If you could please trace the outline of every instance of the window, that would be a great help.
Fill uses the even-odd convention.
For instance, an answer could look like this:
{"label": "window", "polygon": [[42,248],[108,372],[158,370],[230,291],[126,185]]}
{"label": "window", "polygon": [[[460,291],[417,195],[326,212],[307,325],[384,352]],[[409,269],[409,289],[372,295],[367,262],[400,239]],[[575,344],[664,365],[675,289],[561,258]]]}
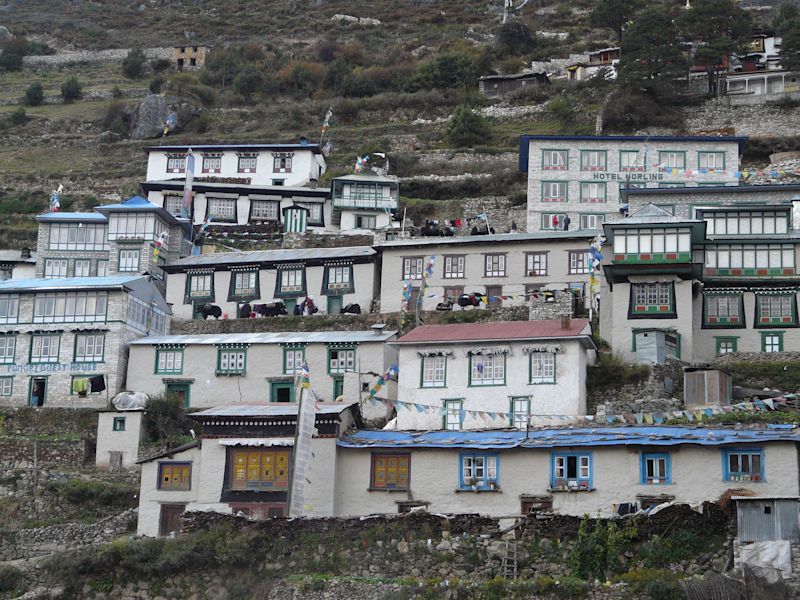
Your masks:
{"label": "window", "polygon": [[403,280],[418,280],[422,279],[424,257],[403,257]]}
{"label": "window", "polygon": [[232,199],[212,198],[208,198],[207,217],[213,221],[236,221],[236,200]]}
{"label": "window", "polygon": [[505,262],[506,254],[485,254],[485,277],[503,277],[506,275]]}
{"label": "window", "polygon": [[14,295],[2,295],[0,298],[0,323],[16,323],[18,320],[18,315],[19,297]]}
{"label": "window", "polygon": [[739,294],[713,295],[709,294],[704,296],[704,303],[705,313],[704,325],[711,327],[744,327],[743,308],[743,294]]}
{"label": "window", "polygon": [[761,332],[761,344],[762,352],[783,352],[784,347],[783,342],[783,332]]}
{"label": "window", "polygon": [[16,336],[12,335],[0,335],[0,364],[15,364]]}
{"label": "window", "polygon": [[218,348],[217,374],[246,374],[246,357],[247,353],[246,349],[242,349]]}
{"label": "window", "polygon": [[258,271],[235,271],[232,273],[233,285],[232,295],[241,297],[246,296],[254,298],[258,296]]}
{"label": "window", "polygon": [[159,472],[158,489],[168,491],[187,491],[191,489],[191,463],[163,462],[159,462]]}
{"label": "window", "polygon": [[640,155],[639,151],[620,151],[619,155],[620,171],[629,172],[640,172],[645,170],[645,165],[644,152]]}
{"label": "window", "polygon": [[183,361],[183,349],[156,349],[156,355],[155,374],[181,374]]}
{"label": "window", "polygon": [[789,294],[777,294],[773,295],[761,294],[756,294],[756,312],[757,320],[754,327],[775,326],[790,326],[797,325],[797,317],[795,293]]}
{"label": "window", "polygon": [[44,278],[67,278],[67,271],[68,259],[45,259],[45,267]]}
{"label": "window", "polygon": [[49,236],[49,250],[82,250],[97,251],[109,249],[107,224],[68,223],[60,223],[50,225]]}
{"label": "window", "polygon": [[172,215],[177,217],[181,217],[183,202],[183,198],[181,195],[171,194],[166,194],[165,192],[163,207]]}
{"label": "window", "polygon": [[97,334],[79,334],[75,336],[75,351],[74,362],[102,362],[104,359],[104,348],[105,334],[99,333]]}
{"label": "window", "polygon": [[0,281],[3,281],[11,279],[13,275],[13,266],[7,265],[2,265],[0,268]]}
{"label": "window", "polygon": [[498,484],[498,472],[499,460],[497,455],[487,454],[462,454],[460,457],[461,468],[460,479],[460,488],[465,489],[479,489],[483,490],[496,489]]}
{"label": "window", "polygon": [[582,182],[580,189],[581,196],[580,197],[581,202],[586,203],[603,203],[607,201],[607,187],[605,182]]}
{"label": "window", "polygon": [[607,160],[607,153],[603,150],[581,150],[581,171],[602,171],[606,170]]}
{"label": "window", "polygon": [[112,430],[118,432],[125,431],[126,425],[126,417],[114,417],[113,419]]}
{"label": "window", "polygon": [[30,357],[30,363],[56,363],[58,360],[60,337],[59,335],[34,335],[31,340]]}
{"label": "window", "polygon": [[631,284],[631,303],[629,313],[629,317],[635,317],[637,315],[649,316],[651,317],[655,314],[664,314],[675,315],[673,283],[652,282],[654,283],[635,283]]}
{"label": "window", "polygon": [[444,405],[445,413],[443,419],[443,425],[445,430],[461,430],[463,418],[463,411],[462,409],[463,401],[459,399],[451,399],[449,400],[444,400]]}
{"label": "window", "polygon": [[349,292],[353,290],[352,273],[352,266],[347,265],[343,266],[326,266],[326,286],[327,290],[331,290],[339,292]]}
{"label": "window", "polygon": [[130,326],[152,335],[162,335],[166,333],[167,314],[158,309],[151,303],[147,303],[134,296],[129,294],[127,304],[126,323]]}
{"label": "window", "polygon": [[279,221],[279,207],[280,203],[276,201],[258,200],[251,200],[251,219],[256,220],[260,220]]}
{"label": "window", "polygon": [[530,352],[530,370],[529,383],[534,384],[556,383],[556,355],[551,352]]}
{"label": "window", "polygon": [[288,173],[292,171],[292,155],[274,155],[273,164],[273,172],[278,173]]}
{"label": "window", "polygon": [[271,181],[271,185],[274,186],[284,186],[285,184],[285,179],[272,179]]}
{"label": "window", "polygon": [[156,219],[154,213],[137,212],[139,213],[112,213],[109,217],[109,225],[108,236],[109,240],[114,240],[122,238],[127,239],[157,239],[165,229],[164,223],[160,219]]}
{"label": "window", "polygon": [[705,261],[704,270],[706,275],[727,276],[770,276],[793,275],[795,271],[795,254],[794,247],[790,245],[766,244],[746,245],[725,245],[707,246],[705,252]]}
{"label": "window", "polygon": [[604,221],[604,215],[600,214],[580,214],[580,229],[585,230],[597,230],[602,229],[603,219]]}
{"label": "window", "polygon": [[546,181],[542,183],[542,202],[567,202],[568,186],[567,182],[558,182]]}
{"label": "window", "polygon": [[336,374],[355,371],[355,358],[356,350],[352,348],[329,348],[328,353],[328,372],[332,374]]}
{"label": "window", "polygon": [[545,170],[567,170],[568,166],[568,150],[542,150],[542,168]]}
{"label": "window", "polygon": [[671,458],[669,454],[663,453],[641,453],[641,477],[640,482],[643,484],[671,484]]}
{"label": "window", "polygon": [[283,374],[292,375],[296,373],[300,373],[305,359],[305,351],[304,347],[298,348],[291,347],[283,349]]}
{"label": "window", "polygon": [[723,450],[724,456],[724,475],[726,481],[764,481],[764,471],[763,450],[759,448],[752,449],[727,449]]}
{"label": "window", "polygon": [[199,274],[188,274],[188,279],[187,283],[188,287],[188,298],[193,300],[198,299],[213,299],[213,273],[203,273]]}
{"label": "window", "polygon": [[526,276],[546,276],[548,273],[548,252],[533,252],[529,253],[526,253]]}
{"label": "window", "polygon": [[466,257],[462,255],[460,256],[451,256],[444,256],[444,278],[465,278],[465,261]]}
{"label": "window", "polygon": [[355,215],[355,227],[361,229],[375,229],[377,225],[376,224],[376,216],[372,215]]}
{"label": "window", "polygon": [[303,268],[295,269],[278,269],[279,275],[278,280],[279,286],[278,294],[297,296],[302,295],[305,291],[305,272]]}
{"label": "window", "polygon": [[252,173],[256,172],[257,162],[257,155],[239,155],[238,160],[238,173]]}
{"label": "window", "polygon": [[591,465],[591,454],[567,453],[554,453],[552,456],[551,471],[551,488],[554,490],[568,490],[591,489],[592,482]]}
{"label": "window", "polygon": [[139,270],[140,262],[140,250],[119,250],[119,259],[118,270],[121,272],[135,272]]}
{"label": "window", "polygon": [[13,376],[6,376],[4,377],[0,377],[0,396],[11,396],[13,389]]}
{"label": "window", "polygon": [[569,251],[569,274],[588,274],[591,258],[587,251]]}
{"label": "window", "polygon": [[542,213],[541,218],[541,230],[563,230],[564,226],[564,222],[567,216],[567,213]]}
{"label": "window", "polygon": [[728,211],[720,212],[716,211],[708,212],[703,211],[702,217],[707,225],[707,235],[712,236],[737,235],[764,235],[783,234],[787,233],[789,216],[786,211]]}
{"label": "window", "polygon": [[505,385],[505,364],[506,358],[505,354],[470,354],[470,386]]}
{"label": "window", "polygon": [[76,259],[74,265],[74,277],[90,277],[90,269],[91,261],[87,259]]}
{"label": "window", "polygon": [[33,321],[35,323],[93,322],[104,322],[106,318],[106,313],[108,296],[107,292],[79,292],[77,293],[51,293],[35,295]]}
{"label": "window", "polygon": [[370,489],[387,490],[408,490],[410,478],[410,454],[371,454],[371,466]]}
{"label": "window", "polygon": [[221,155],[203,155],[202,162],[202,173],[221,173]]}
{"label": "window", "polygon": [[685,188],[687,183],[679,182],[665,182],[658,184],[658,188],[662,189],[679,188]]}
{"label": "window", "polygon": [[432,355],[421,357],[421,387],[425,388],[440,387],[446,387],[446,365],[447,357],[444,355]]}
{"label": "window", "polygon": [[659,151],[659,166],[663,168],[667,167],[670,168],[685,169],[685,152],[679,151]]}
{"label": "window", "polygon": [[186,155],[168,155],[167,160],[167,173],[184,173],[186,166]]}
{"label": "window", "polygon": [[511,409],[510,414],[510,424],[512,427],[524,429],[528,427],[530,419],[530,397],[512,397],[510,400],[510,405]]}
{"label": "window", "polygon": [[626,229],[616,231],[614,235],[614,262],[667,262],[680,261],[687,262],[691,260],[691,231],[687,228],[672,228],[668,229]]}
{"label": "window", "polygon": [[716,354],[722,354],[733,353],[737,352],[738,341],[738,337],[715,337],[715,344]]}
{"label": "window", "polygon": [[309,210],[308,219],[308,225],[324,225],[323,214],[323,204],[319,203],[296,202],[295,205],[305,208]]}
{"label": "window", "polygon": [[289,449],[236,449],[230,451],[231,463],[231,490],[251,491],[283,489],[288,489],[289,479]]}
{"label": "window", "polygon": [[714,152],[698,151],[698,169],[720,170],[724,170],[725,166],[725,152]]}

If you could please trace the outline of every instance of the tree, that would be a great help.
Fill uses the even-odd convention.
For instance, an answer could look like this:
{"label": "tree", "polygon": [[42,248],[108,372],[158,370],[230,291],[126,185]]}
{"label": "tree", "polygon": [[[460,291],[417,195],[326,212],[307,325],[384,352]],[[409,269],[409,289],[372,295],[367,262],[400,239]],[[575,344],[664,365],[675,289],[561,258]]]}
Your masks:
{"label": "tree", "polygon": [[82,86],[75,76],[71,76],[61,85],[61,93],[65,103],[71,102],[79,98],[82,92]]}
{"label": "tree", "polygon": [[495,44],[497,51],[500,56],[519,56],[527,53],[533,50],[536,44],[534,37],[529,28],[523,23],[516,21],[510,21],[503,24],[496,35]]}
{"label": "tree", "polygon": [[260,90],[264,82],[262,74],[257,68],[250,66],[240,72],[235,78],[233,82],[234,89],[245,98],[245,101],[249,103],[253,95]]}
{"label": "tree", "polygon": [[714,95],[717,90],[718,71],[727,65],[728,57],[735,52],[743,49],[751,34],[752,24],[749,14],[735,4],[734,0],[695,0],[690,9],[681,16],[679,26],[685,40],[693,45],[693,65],[705,68],[708,78],[708,95]]}
{"label": "tree", "polygon": [[26,89],[24,101],[28,106],[38,106],[42,104],[44,99],[44,94],[42,85],[38,82],[31,85]]}
{"label": "tree", "polygon": [[473,112],[470,107],[462,105],[456,108],[446,130],[446,137],[450,143],[460,147],[473,146],[480,142],[486,142],[491,136],[491,130],[483,117]]}
{"label": "tree", "polygon": [[671,94],[678,78],[685,77],[688,66],[676,27],[671,17],[660,9],[649,9],[642,13],[630,27],[623,38],[619,69],[619,80],[623,87],[629,87],[656,97]]}
{"label": "tree", "polygon": [[782,68],[789,71],[800,70],[800,16],[795,18],[784,24],[782,28],[782,45],[780,55],[780,63]]}
{"label": "tree", "polygon": [[615,33],[618,43],[622,44],[623,32],[633,20],[633,18],[643,6],[642,0],[599,0],[590,14],[589,22],[592,27],[605,28],[611,29]]}
{"label": "tree", "polygon": [[22,65],[22,55],[9,49],[4,49],[0,54],[0,71],[6,70],[7,71],[16,71],[21,69]]}
{"label": "tree", "polygon": [[10,122],[15,125],[22,125],[26,123],[28,119],[26,115],[26,111],[23,107],[19,107],[9,116]]}
{"label": "tree", "polygon": [[146,59],[144,52],[140,48],[135,48],[130,50],[122,62],[122,69],[123,73],[127,78],[134,79],[138,78],[142,75],[143,69]]}

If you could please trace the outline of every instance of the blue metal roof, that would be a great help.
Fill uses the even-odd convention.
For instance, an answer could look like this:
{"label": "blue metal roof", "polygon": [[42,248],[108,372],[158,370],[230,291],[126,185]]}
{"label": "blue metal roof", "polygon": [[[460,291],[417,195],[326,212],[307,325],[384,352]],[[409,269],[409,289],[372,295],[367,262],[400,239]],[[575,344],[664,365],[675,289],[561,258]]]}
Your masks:
{"label": "blue metal roof", "polygon": [[358,448],[374,447],[383,448],[465,448],[488,449],[538,448],[617,446],[675,446],[685,444],[707,446],[716,446],[732,444],[758,444],[777,441],[800,442],[800,430],[752,429],[721,429],[707,427],[669,426],[635,426],[631,427],[607,427],[521,430],[476,430],[413,432],[409,431],[362,430],[345,436],[336,443],[341,447]]}
{"label": "blue metal roof", "polygon": [[113,210],[118,209],[129,210],[133,209],[140,210],[144,209],[155,210],[160,209],[161,207],[140,196],[136,195],[120,203],[107,204],[96,207],[99,209],[108,209]]}
{"label": "blue metal roof", "polygon": [[637,142],[641,143],[656,142],[689,142],[714,143],[734,142],[738,143],[740,155],[748,138],[744,137],[724,136],[580,136],[558,135],[520,135],[519,172],[528,172],[529,141],[533,140],[550,141],[598,141],[621,142]]}
{"label": "blue metal roof", "polygon": [[81,222],[88,222],[107,223],[107,217],[101,213],[93,212],[47,212],[36,216],[37,221],[44,222],[58,222],[62,221]]}
{"label": "blue metal roof", "polygon": [[12,279],[0,281],[0,292],[53,291],[59,291],[67,289],[77,289],[98,288],[105,289],[121,287],[132,282],[146,278],[141,275],[116,275],[118,276],[98,277],[47,278],[18,280]]}

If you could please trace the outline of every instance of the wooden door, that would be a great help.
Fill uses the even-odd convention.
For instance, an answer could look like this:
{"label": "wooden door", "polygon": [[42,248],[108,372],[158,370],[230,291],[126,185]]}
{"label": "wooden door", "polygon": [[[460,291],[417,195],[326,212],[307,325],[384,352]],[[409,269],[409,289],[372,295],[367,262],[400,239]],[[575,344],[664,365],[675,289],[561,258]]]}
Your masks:
{"label": "wooden door", "polygon": [[181,525],[181,515],[185,512],[186,504],[161,504],[160,526],[159,535],[163,537],[179,533]]}

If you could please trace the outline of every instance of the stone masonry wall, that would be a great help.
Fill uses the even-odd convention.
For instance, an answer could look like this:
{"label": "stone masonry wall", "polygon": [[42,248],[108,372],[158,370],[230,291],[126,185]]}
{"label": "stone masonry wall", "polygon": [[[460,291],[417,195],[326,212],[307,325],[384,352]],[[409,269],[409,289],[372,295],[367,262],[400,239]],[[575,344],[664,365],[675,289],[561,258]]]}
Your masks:
{"label": "stone masonry wall", "polygon": [[[28,69],[50,68],[81,63],[93,63],[122,61],[128,54],[131,49],[122,48],[118,49],[66,51],[51,55],[33,56],[23,56],[23,66]],[[172,59],[172,48],[162,47],[160,48],[149,48],[142,50],[148,59]]]}
{"label": "stone masonry wall", "polygon": [[25,439],[6,439],[0,438],[0,467],[7,468],[27,468],[33,465],[35,456],[40,466],[55,467],[82,467],[94,459],[94,444],[88,440],[39,440],[34,446],[34,441]]}

